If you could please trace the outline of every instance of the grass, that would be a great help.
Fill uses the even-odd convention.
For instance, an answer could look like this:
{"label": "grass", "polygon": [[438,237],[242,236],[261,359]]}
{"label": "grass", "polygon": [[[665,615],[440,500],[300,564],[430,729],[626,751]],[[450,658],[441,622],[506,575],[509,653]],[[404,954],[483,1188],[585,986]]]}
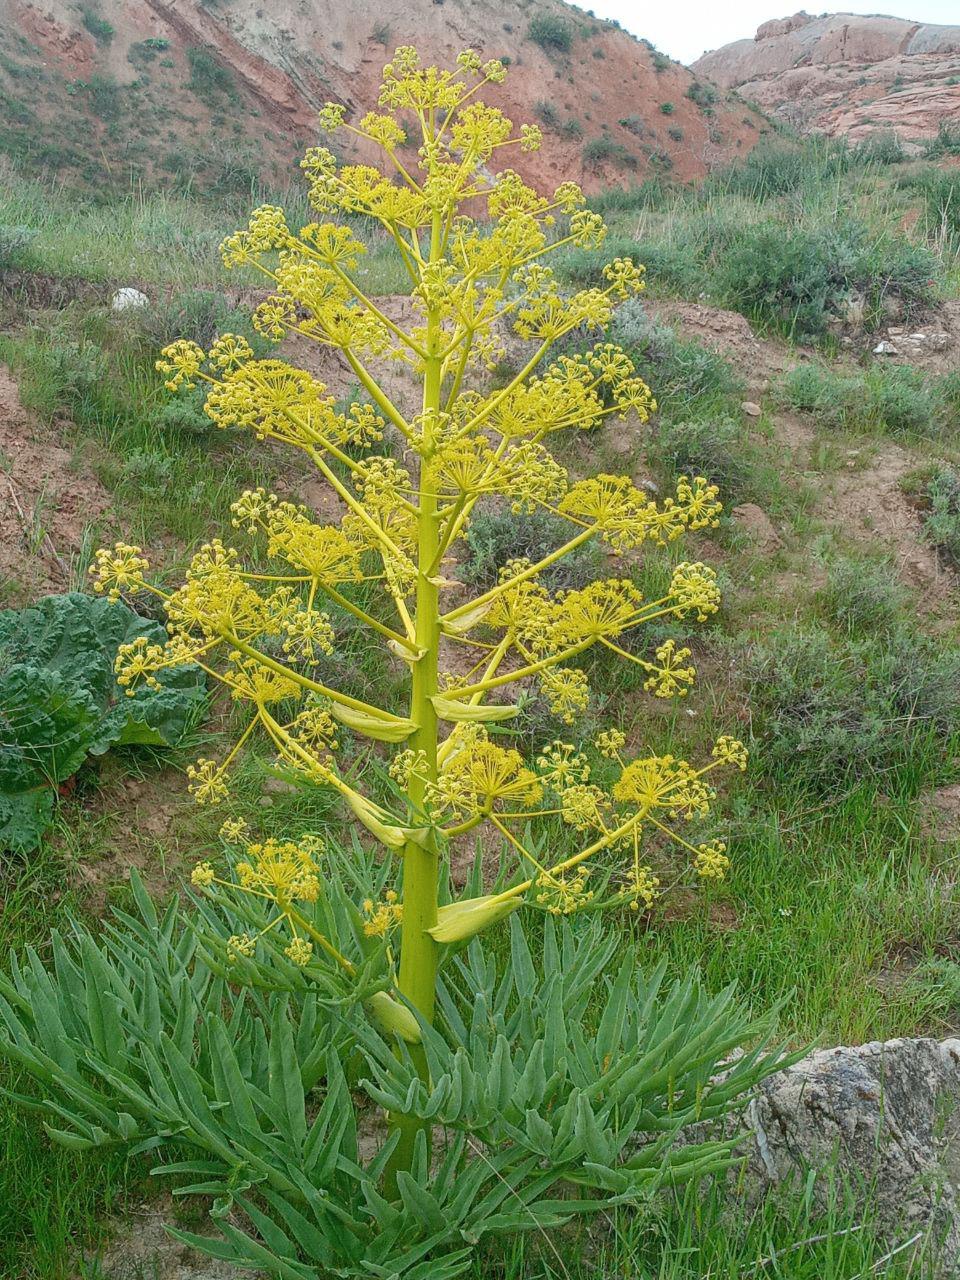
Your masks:
{"label": "grass", "polygon": [[893,1256],[871,1217],[857,1208],[854,1192],[829,1167],[803,1184],[771,1195],[756,1205],[730,1201],[715,1185],[706,1191],[668,1192],[638,1213],[624,1211],[584,1239],[558,1237],[556,1241],[532,1234],[522,1239],[512,1251],[481,1258],[469,1276],[489,1280],[591,1280],[595,1277],[641,1276],[644,1280],[740,1280],[755,1276],[775,1276],[779,1280],[847,1280],[879,1274],[894,1280],[933,1280],[936,1254],[935,1243],[905,1226],[900,1243],[913,1242]]}

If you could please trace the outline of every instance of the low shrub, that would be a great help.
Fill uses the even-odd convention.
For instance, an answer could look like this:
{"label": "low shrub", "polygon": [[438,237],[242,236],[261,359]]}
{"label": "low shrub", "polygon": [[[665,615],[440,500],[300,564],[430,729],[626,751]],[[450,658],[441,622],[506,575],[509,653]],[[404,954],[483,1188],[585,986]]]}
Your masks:
{"label": "low shrub", "polygon": [[960,248],[960,177],[955,170],[938,171],[928,177],[925,192],[925,203],[927,226],[930,234],[953,248]]}
{"label": "low shrub", "polygon": [[875,365],[863,374],[844,374],[822,365],[809,363],[796,366],[784,378],[775,392],[782,403],[794,410],[814,415],[821,424],[853,431],[883,431],[896,436],[935,435],[951,417],[953,380],[949,378],[936,379],[909,365]]}
{"label": "low shrub", "polygon": [[528,23],[527,38],[537,44],[548,53],[556,52],[568,53],[572,47],[573,33],[570,26],[561,18],[552,14],[538,14]]}
{"label": "low shrub", "polygon": [[758,769],[823,793],[838,792],[867,777],[913,762],[932,739],[942,739],[960,731],[960,650],[917,635],[913,628],[899,627],[868,638],[835,639],[823,626],[786,628],[741,650],[739,667],[752,710]]}
{"label": "low shrub", "polygon": [[829,567],[825,586],[817,593],[817,602],[826,620],[852,637],[867,632],[892,631],[908,605],[908,595],[899,581],[894,567],[887,563],[844,558]]}
{"label": "low shrub", "polygon": [[[604,245],[606,254],[627,258],[639,265],[645,265],[647,285],[652,293],[687,296],[701,292],[707,281],[706,271],[692,246],[685,244],[669,244],[646,240],[641,241],[619,236],[608,236]],[[561,280],[578,287],[602,284],[601,270],[596,253],[588,250],[571,250],[556,259],[555,268]],[[641,187],[636,199],[640,201],[643,197]],[[624,312],[621,307],[618,317]]]}
{"label": "low shrub", "polygon": [[730,412],[743,389],[740,379],[730,364],[720,355],[691,340],[682,339],[672,328],[655,323],[639,300],[631,300],[618,309],[610,329],[611,338],[629,352],[641,375],[651,386],[656,386],[659,410],[662,420],[671,421],[705,417]]}
{"label": "low shrub", "polygon": [[675,110],[675,105],[669,101],[665,101],[660,104],[659,109],[662,114],[667,115],[673,114]]}
{"label": "low shrub", "polygon": [[950,466],[942,466],[935,471],[927,483],[925,495],[930,507],[924,514],[923,522],[926,536],[944,560],[956,568],[960,568],[960,471]]}
{"label": "low shrub", "polygon": [[901,163],[907,158],[902,141],[894,130],[890,129],[876,132],[856,144],[852,149],[851,157],[855,163],[881,166]]}
{"label": "low shrub", "polygon": [[224,97],[235,100],[237,96],[233,78],[228,68],[206,50],[198,47],[191,47],[186,50],[190,72],[190,76],[187,87],[194,93],[209,104],[214,103]]}
{"label": "low shrub", "polygon": [[26,226],[8,226],[0,225],[0,271],[18,264],[22,252],[39,233],[34,229]]}
{"label": "low shrub", "polygon": [[111,23],[98,14],[95,10],[85,7],[81,11],[83,25],[99,44],[109,44],[115,36],[115,29]]}
{"label": "low shrub", "polygon": [[685,96],[702,109],[709,109],[718,101],[718,93],[715,86],[695,80],[687,88]]}
{"label": "low shrub", "polygon": [[924,153],[929,159],[939,159],[945,156],[955,156],[960,155],[960,129],[944,121],[940,123],[936,137],[925,144]]}
{"label": "low shrub", "polygon": [[885,299],[897,298],[903,318],[910,322],[934,301],[939,265],[933,253],[899,235],[870,236],[862,224],[848,223],[791,229],[772,221],[739,229],[717,255],[713,281],[720,298],[758,323],[798,338],[819,339],[827,333],[831,318],[844,319],[851,298],[863,299],[865,326],[873,329],[883,320]]}
{"label": "low shrub", "polygon": [[584,163],[592,167],[597,167],[606,163],[612,163],[620,167],[634,169],[638,164],[637,158],[623,145],[604,135],[590,139],[585,143],[582,152]]}
{"label": "low shrub", "polygon": [[[518,516],[507,510],[497,511],[480,511],[471,521],[466,538],[470,556],[459,569],[459,577],[470,587],[486,590],[497,584],[501,570],[511,558],[526,557],[535,563],[549,554],[569,536],[567,528],[560,519],[544,514]],[[602,553],[595,545],[586,545],[543,573],[543,583],[551,590],[582,588],[597,577],[602,563]]]}
{"label": "low shrub", "polygon": [[755,501],[766,507],[777,500],[779,485],[776,468],[769,462],[769,450],[751,438],[739,419],[731,416],[714,417],[710,415],[691,421],[669,419],[660,422],[647,451],[647,455],[669,478],[681,474],[702,475],[719,487],[727,508],[739,502]]}

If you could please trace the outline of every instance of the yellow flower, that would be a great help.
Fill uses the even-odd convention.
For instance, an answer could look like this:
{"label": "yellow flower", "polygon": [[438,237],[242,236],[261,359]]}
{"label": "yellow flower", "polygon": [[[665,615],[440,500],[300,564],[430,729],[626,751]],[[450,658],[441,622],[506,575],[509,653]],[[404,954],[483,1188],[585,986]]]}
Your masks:
{"label": "yellow flower", "polygon": [[295,964],[301,967],[306,966],[311,960],[313,953],[313,944],[300,937],[294,937],[284,950],[284,954]]}
{"label": "yellow flower", "polygon": [[88,571],[94,579],[93,586],[97,593],[106,592],[112,602],[119,600],[122,591],[136,592],[144,588],[144,574],[150,566],[138,546],[119,542],[111,549],[99,549],[95,554],[94,563]]}
{"label": "yellow flower", "polygon": [[498,806],[505,805],[510,808],[535,806],[542,797],[543,787],[536,774],[526,766],[519,752],[511,748],[504,748],[493,742],[484,734],[477,734],[472,741],[460,739],[460,748],[447,762],[442,772],[437,800],[463,813],[491,812]]}
{"label": "yellow flower", "polygon": [[617,759],[626,742],[626,735],[618,729],[604,730],[596,736],[595,745],[600,754],[607,759]]}
{"label": "yellow flower", "polygon": [[695,679],[695,667],[684,664],[691,654],[691,649],[684,647],[678,649],[674,640],[668,640],[658,647],[655,653],[657,667],[644,685],[645,690],[655,693],[657,697],[685,696]]}
{"label": "yellow flower", "polygon": [[322,131],[330,133],[334,132],[341,127],[344,121],[346,109],[342,103],[326,102],[318,113],[318,124]]}
{"label": "yellow flower", "polygon": [[221,826],[218,832],[218,837],[226,843],[234,843],[244,840],[248,835],[249,829],[245,819],[227,819]]}
{"label": "yellow flower", "polygon": [[694,865],[697,873],[701,878],[719,880],[723,879],[730,864],[730,860],[726,855],[726,844],[718,840],[712,841],[698,845],[694,861]]}
{"label": "yellow flower", "polygon": [[572,724],[578,713],[585,711],[589,703],[590,690],[586,674],[578,668],[548,668],[540,673],[539,680],[541,691],[548,702],[552,713],[566,724]]}
{"label": "yellow flower", "polygon": [[385,937],[402,923],[403,908],[395,891],[389,889],[381,902],[375,903],[369,899],[365,900],[362,905],[363,914],[365,918],[364,929],[365,935],[371,937],[376,936]]}
{"label": "yellow flower", "polygon": [[681,562],[674,570],[669,589],[669,596],[672,603],[671,611],[679,619],[693,613],[699,621],[704,621],[718,610],[720,602],[720,591],[716,584],[716,574],[714,570],[700,563]]}
{"label": "yellow flower", "polygon": [[244,932],[243,934],[233,935],[227,941],[227,955],[229,960],[234,961],[242,957],[249,958],[255,956],[256,946],[256,940]]}
{"label": "yellow flower", "polygon": [[542,776],[549,784],[553,790],[560,792],[572,784],[586,782],[590,774],[590,765],[582,754],[572,744],[554,740],[536,760]]}
{"label": "yellow flower", "polygon": [[717,741],[711,753],[714,758],[722,764],[731,764],[738,768],[742,771],[746,769],[749,757],[747,749],[741,741],[723,734]]}
{"label": "yellow flower", "polygon": [[625,766],[613,789],[613,796],[619,802],[633,805],[642,812],[649,813],[664,810],[673,817],[678,816],[689,818],[706,815],[715,793],[689,764],[670,755],[648,757],[632,761]]}
{"label": "yellow flower", "polygon": [[585,887],[590,869],[582,865],[573,872],[556,874],[546,871],[538,876],[536,883],[541,892],[537,894],[537,902],[553,915],[570,914],[585,906],[593,897],[593,893]]}
{"label": "yellow flower", "polygon": [[640,910],[641,903],[645,909],[649,910],[655,901],[660,883],[659,878],[653,875],[650,866],[641,866],[638,860],[630,870],[625,880],[624,893],[632,910]]}
{"label": "yellow flower", "polygon": [[205,888],[210,886],[216,878],[216,874],[213,867],[209,861],[202,861],[195,866],[191,874],[191,882],[194,886]]}
{"label": "yellow flower", "polygon": [[148,688],[159,689],[160,685],[154,673],[168,664],[166,651],[163,645],[149,642],[146,637],[140,636],[133,641],[119,646],[114,664],[114,668],[118,684],[125,689],[128,696],[134,696],[138,684],[142,681]]}
{"label": "yellow flower", "polygon": [[187,774],[189,781],[188,790],[194,797],[198,804],[216,804],[222,802],[229,794],[224,771],[214,760],[201,758],[195,764],[187,766]]}

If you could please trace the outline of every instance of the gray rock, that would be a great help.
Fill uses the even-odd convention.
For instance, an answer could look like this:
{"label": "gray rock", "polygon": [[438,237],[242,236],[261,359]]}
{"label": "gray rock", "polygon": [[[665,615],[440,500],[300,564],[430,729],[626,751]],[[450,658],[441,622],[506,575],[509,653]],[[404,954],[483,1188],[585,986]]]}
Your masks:
{"label": "gray rock", "polygon": [[942,1242],[941,1264],[950,1275],[960,1256],[960,1039],[915,1038],[817,1051],[766,1081],[748,1107],[748,1166],[759,1187],[779,1183],[807,1169],[819,1169],[837,1159],[839,1168],[869,1204],[894,1243],[929,1228]]}

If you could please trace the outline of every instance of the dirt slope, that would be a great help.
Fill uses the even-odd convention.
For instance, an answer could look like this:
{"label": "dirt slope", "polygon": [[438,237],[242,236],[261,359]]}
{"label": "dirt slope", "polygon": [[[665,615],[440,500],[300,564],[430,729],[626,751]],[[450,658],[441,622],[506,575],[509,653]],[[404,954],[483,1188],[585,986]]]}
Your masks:
{"label": "dirt slope", "polygon": [[891,128],[908,140],[934,137],[941,125],[960,127],[960,25],[940,26],[881,16],[861,16],[839,13],[812,17],[801,11],[791,17],[767,22],[759,28],[754,39],[739,40],[702,56],[692,69],[727,89],[737,89],[742,96],[796,127],[858,138]]}
{"label": "dirt slope", "polygon": [[488,96],[516,119],[540,119],[548,139],[540,155],[510,158],[529,177],[542,182],[575,178],[592,190],[665,171],[685,181],[751,147],[766,124],[758,113],[699,84],[693,74],[619,28],[557,0],[367,0],[346,4],[339,0],[231,0],[230,4],[193,0],[0,0],[0,152],[13,153],[23,164],[99,184],[127,185],[132,177],[243,191],[253,176],[289,180],[293,158],[314,135],[315,108],[330,99],[367,107],[374,104],[382,66],[398,43],[416,43],[428,61],[448,61],[465,46],[511,63],[507,84]]}

